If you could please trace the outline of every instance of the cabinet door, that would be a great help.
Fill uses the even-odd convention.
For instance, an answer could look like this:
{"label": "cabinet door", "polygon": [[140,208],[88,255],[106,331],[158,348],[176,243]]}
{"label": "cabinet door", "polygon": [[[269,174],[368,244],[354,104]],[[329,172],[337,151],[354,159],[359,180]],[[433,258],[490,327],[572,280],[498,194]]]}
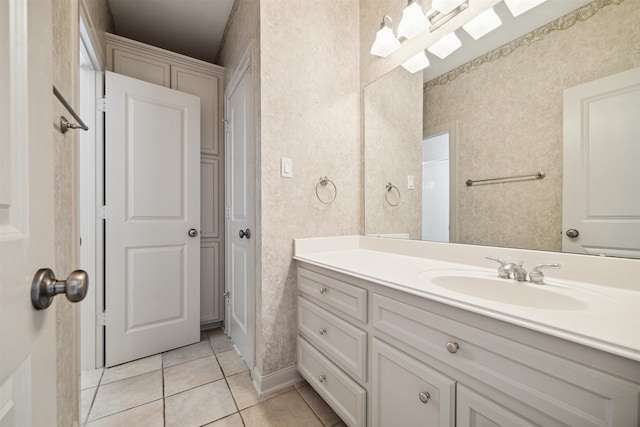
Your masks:
{"label": "cabinet door", "polygon": [[221,155],[220,144],[220,127],[221,123],[220,104],[220,98],[219,94],[221,81],[219,77],[184,67],[172,65],[171,70],[171,87],[179,91],[196,95],[200,97],[201,101],[201,153],[216,156]]}
{"label": "cabinet door", "polygon": [[170,87],[170,67],[169,63],[163,61],[141,53],[115,48],[112,49],[111,68],[113,72],[155,84],[166,87]]}
{"label": "cabinet door", "polygon": [[528,421],[517,414],[502,406],[459,384],[457,390],[457,407],[456,414],[458,427],[498,427],[502,426],[507,427],[531,427],[539,425]]}
{"label": "cabinet door", "polygon": [[444,427],[454,426],[455,422],[454,414],[455,406],[455,381],[404,353],[379,340],[374,338],[372,350],[373,357],[372,398],[372,416],[373,426],[430,426]]}

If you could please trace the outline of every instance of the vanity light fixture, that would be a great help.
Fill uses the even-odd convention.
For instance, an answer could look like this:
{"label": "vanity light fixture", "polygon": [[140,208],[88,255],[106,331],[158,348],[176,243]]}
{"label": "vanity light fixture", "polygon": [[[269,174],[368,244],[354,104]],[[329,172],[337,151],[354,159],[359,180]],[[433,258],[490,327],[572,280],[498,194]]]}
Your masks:
{"label": "vanity light fixture", "polygon": [[463,45],[454,32],[448,34],[432,45],[427,48],[427,50],[442,59],[446,58],[448,56]]}
{"label": "vanity light fixture", "polygon": [[384,16],[381,26],[376,35],[375,40],[371,48],[370,53],[376,56],[385,57],[400,48],[400,43],[393,33],[392,26],[392,19],[388,16]]}
{"label": "vanity light fixture", "polygon": [[430,22],[423,12],[421,6],[414,0],[409,0],[408,6],[403,11],[403,15],[398,27],[398,37],[403,37],[407,39],[411,39],[421,33],[428,30],[430,26]]}
{"label": "vanity light fixture", "polygon": [[492,7],[477,16],[467,23],[463,25],[463,29],[476,40],[482,37],[500,26],[502,22]]}
{"label": "vanity light fixture", "polygon": [[403,63],[402,66],[404,68],[412,74],[417,72],[426,68],[430,65],[427,57],[423,50]]}
{"label": "vanity light fixture", "polygon": [[545,2],[547,0],[505,0],[505,3],[514,17],[516,17],[529,10]]}

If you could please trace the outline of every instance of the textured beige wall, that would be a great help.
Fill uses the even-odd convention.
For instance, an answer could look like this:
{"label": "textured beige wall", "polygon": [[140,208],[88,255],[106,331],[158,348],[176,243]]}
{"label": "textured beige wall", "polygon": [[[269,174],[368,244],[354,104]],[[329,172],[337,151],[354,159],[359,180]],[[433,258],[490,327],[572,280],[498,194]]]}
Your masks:
{"label": "textured beige wall", "polygon": [[[256,76],[257,126],[257,222],[259,230],[255,241],[257,246],[256,303],[256,367],[263,376],[295,364],[296,328],[295,279],[292,258],[292,238],[358,233],[360,229],[361,184],[360,180],[359,87],[358,0],[318,1],[311,7],[302,7],[298,0],[236,0],[218,61],[225,69],[225,82],[229,81],[249,43],[253,40],[255,52],[254,72]],[[315,187],[320,175],[328,175],[338,186],[338,196],[332,205],[324,205],[315,198]],[[293,178],[280,178],[280,157],[293,158]]]}
{"label": "textured beige wall", "polygon": [[[301,237],[357,234],[360,229],[360,208],[361,200],[360,163],[359,9],[358,0],[318,1],[311,7],[302,6],[299,0],[270,0],[261,3],[261,113],[262,127],[261,150],[261,254],[261,326],[257,333],[261,335],[261,372],[267,374],[294,365],[296,360],[296,320],[295,281],[292,239]],[[321,175],[327,175],[336,185],[339,192],[331,205],[322,204],[315,196],[315,187]],[[280,157],[293,159],[293,178],[280,178]]]}
{"label": "textured beige wall", "polygon": [[[64,135],[57,129],[53,129],[54,158],[55,226],[55,264],[53,268],[58,278],[64,278],[78,266],[78,238],[77,191],[78,131],[71,131]],[[79,402],[80,349],[79,342],[79,307],[68,302],[65,298],[59,297],[54,300],[56,313],[57,349],[56,353],[58,414],[57,426],[70,426],[78,422]],[[53,83],[70,103],[76,108],[78,93],[78,48],[79,44],[78,27],[79,0],[53,0]],[[101,23],[110,22],[107,0],[88,0],[88,3],[94,3],[92,21]],[[53,95],[54,117],[70,115]],[[99,28],[103,33],[106,28]]]}
{"label": "textured beige wall", "polygon": [[[365,234],[383,234],[406,233],[413,239],[421,239],[421,192],[422,170],[421,164],[422,150],[422,73],[411,74],[402,67],[398,67],[364,89],[364,136],[366,143],[364,147],[365,177],[364,181],[365,213]],[[388,181],[397,186],[401,197],[397,199],[396,189],[388,193],[385,186]],[[415,190],[407,189],[407,175],[414,175]],[[388,196],[389,202],[384,198]]]}
{"label": "textured beige wall", "polygon": [[[550,32],[543,40],[518,48],[509,55],[484,64],[444,85],[437,85],[424,93],[424,121],[427,128],[458,119],[458,232],[459,242],[557,251],[561,249],[563,89],[632,68],[640,66],[640,49],[639,0],[625,0],[622,4],[606,6],[585,22],[578,22],[567,30]],[[541,169],[548,175],[544,180],[468,187],[463,184],[465,180],[534,172]]]}

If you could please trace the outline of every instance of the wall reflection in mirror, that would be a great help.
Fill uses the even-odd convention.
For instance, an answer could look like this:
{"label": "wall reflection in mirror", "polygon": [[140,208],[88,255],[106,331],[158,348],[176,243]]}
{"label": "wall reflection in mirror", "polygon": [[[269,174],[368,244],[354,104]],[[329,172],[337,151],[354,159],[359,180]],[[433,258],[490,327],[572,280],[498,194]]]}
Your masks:
{"label": "wall reflection in mirror", "polygon": [[[588,19],[565,19],[563,28],[536,32],[483,56],[483,60],[452,69],[446,77],[423,82],[422,77],[398,67],[364,89],[365,185],[365,234],[530,249],[640,258],[640,89],[640,26],[636,25],[640,10],[640,0],[611,1],[599,0],[591,4]],[[544,179],[516,179],[465,185],[465,181],[533,174],[544,170]],[[401,202],[394,206],[388,203],[385,184],[390,182],[397,186]]]}

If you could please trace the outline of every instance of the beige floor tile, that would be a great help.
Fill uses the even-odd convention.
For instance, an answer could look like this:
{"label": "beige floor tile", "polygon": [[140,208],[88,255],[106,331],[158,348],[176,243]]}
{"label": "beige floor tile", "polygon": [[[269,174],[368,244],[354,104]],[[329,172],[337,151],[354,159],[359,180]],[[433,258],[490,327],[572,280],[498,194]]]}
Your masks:
{"label": "beige floor tile", "polygon": [[230,389],[238,407],[241,410],[282,394],[293,390],[293,387],[288,387],[280,391],[269,394],[265,396],[259,397],[253,386],[252,380],[248,371],[246,371],[232,376],[228,376],[227,379]]}
{"label": "beige floor tile", "polygon": [[155,371],[99,386],[94,403],[89,415],[89,421],[93,420],[163,398],[162,397],[162,375],[161,371]]}
{"label": "beige floor tile", "polygon": [[166,397],[195,387],[221,379],[223,375],[215,356],[213,355],[169,367],[164,369],[164,393]]}
{"label": "beige floor tile", "polygon": [[216,356],[220,364],[226,377],[248,370],[247,365],[236,350],[232,350],[220,353],[217,353]]}
{"label": "beige floor tile", "polygon": [[102,376],[104,369],[101,368],[89,371],[81,371],[81,390],[85,390],[85,389],[97,387],[99,383]]}
{"label": "beige floor tile", "polygon": [[215,329],[210,329],[206,331],[210,339],[213,336],[220,335],[224,335],[224,332],[222,328],[213,328]]}
{"label": "beige floor tile", "polygon": [[222,333],[218,334],[210,335],[209,340],[215,354],[228,351],[234,349],[234,345],[232,341],[228,337]]}
{"label": "beige floor tile", "polygon": [[244,427],[244,424],[238,412],[227,417],[206,425],[205,427]]}
{"label": "beige floor tile", "polygon": [[165,398],[165,417],[166,427],[181,427],[200,426],[204,424],[212,422],[225,417],[237,411],[232,397],[225,380],[220,380],[215,382],[200,386]]}
{"label": "beige floor tile", "polygon": [[294,387],[297,389],[304,386],[308,384],[306,380],[305,379],[301,379],[300,381],[294,384]]}
{"label": "beige floor tile", "polygon": [[161,355],[155,355],[105,369],[101,384],[106,384],[127,378],[161,369],[162,367],[162,362]]}
{"label": "beige floor tile", "polygon": [[242,417],[247,427],[297,427],[301,426],[310,427],[322,427],[322,423],[318,420],[312,411],[295,389],[291,391],[241,411]]}
{"label": "beige floor tile", "polygon": [[86,421],[90,409],[97,389],[97,387],[92,387],[94,388],[89,388],[81,391],[80,396],[80,424],[83,425]]}
{"label": "beige floor tile", "polygon": [[311,386],[307,384],[307,385],[297,389],[298,392],[320,420],[321,420],[324,425],[330,427],[335,425],[342,421],[338,415],[333,410]]}
{"label": "beige floor tile", "polygon": [[163,400],[157,400],[152,402],[105,417],[98,419],[87,424],[87,427],[122,427],[126,426],[145,427],[164,427]]}
{"label": "beige floor tile", "polygon": [[205,340],[198,343],[190,345],[166,352],[162,354],[164,368],[189,361],[208,356],[213,354],[211,346],[208,340]]}

